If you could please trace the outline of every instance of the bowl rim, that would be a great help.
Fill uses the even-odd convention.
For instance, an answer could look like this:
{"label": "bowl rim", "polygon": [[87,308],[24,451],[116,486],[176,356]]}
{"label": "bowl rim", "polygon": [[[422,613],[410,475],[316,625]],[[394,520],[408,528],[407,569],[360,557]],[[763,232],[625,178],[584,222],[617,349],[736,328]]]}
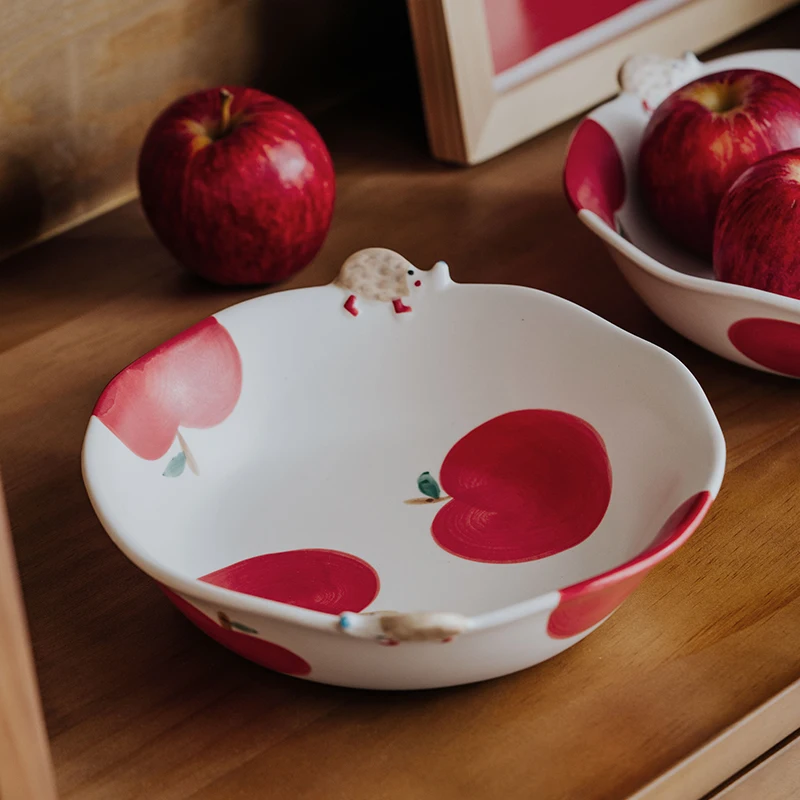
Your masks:
{"label": "bowl rim", "polygon": [[[800,300],[759,289],[683,273],[659,261],[634,244],[589,208],[580,206],[571,195],[566,186],[567,171],[575,156],[573,148],[578,131],[587,120],[591,120],[602,128],[611,138],[615,146],[626,180],[631,178],[624,171],[624,165],[614,135],[605,122],[610,112],[614,112],[615,106],[630,103],[631,92],[619,91],[617,95],[582,117],[572,132],[567,146],[562,175],[564,192],[571,207],[583,224],[599,237],[608,245],[646,272],[667,283],[704,293],[738,299],[747,299],[759,302],[778,310],[800,314]],[[723,69],[745,67],[747,59],[760,56],[790,53],[800,55],[800,49],[790,48],[767,48],[736,53],[706,62],[700,62],[702,69],[697,77]]]}
{"label": "bowl rim", "polygon": [[[484,290],[501,289],[524,295],[535,302],[547,299],[567,315],[584,316],[631,346],[645,350],[675,372],[676,378],[682,381],[710,433],[713,456],[704,485],[691,499],[694,503],[692,513],[672,534],[654,546],[652,541],[631,558],[609,569],[574,583],[493,610],[465,616],[469,624],[461,635],[496,627],[558,607],[561,597],[587,594],[649,570],[685,543],[700,524],[716,498],[722,483],[726,462],[726,445],[721,427],[709,400],[692,372],[673,354],[645,339],[627,331],[575,302],[545,291],[521,285],[458,283],[449,279],[448,286]],[[81,464],[83,482],[96,515],[107,534],[128,559],[160,585],[196,602],[217,606],[340,635],[339,615],[303,608],[286,603],[253,596],[184,576],[152,558],[137,543],[137,537],[93,489],[91,455],[95,436],[101,423],[92,411],[82,443]],[[295,289],[264,295],[234,304],[212,315],[238,313],[248,304],[269,298],[269,302],[281,302],[281,297],[309,289]],[[431,609],[427,611],[448,613],[446,609]]]}

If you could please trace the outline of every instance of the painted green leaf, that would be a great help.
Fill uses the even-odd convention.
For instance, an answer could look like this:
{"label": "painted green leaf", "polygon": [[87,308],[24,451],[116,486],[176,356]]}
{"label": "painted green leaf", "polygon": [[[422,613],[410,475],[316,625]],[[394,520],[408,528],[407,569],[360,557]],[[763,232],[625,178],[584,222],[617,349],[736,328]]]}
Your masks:
{"label": "painted green leaf", "polygon": [[417,484],[419,489],[424,495],[433,499],[439,499],[441,495],[441,491],[439,485],[435,479],[431,476],[430,472],[425,471],[418,477]]}
{"label": "painted green leaf", "polygon": [[244,624],[235,621],[231,621],[231,627],[242,632],[252,634],[257,634],[256,630]]}
{"label": "painted green leaf", "polygon": [[182,451],[171,459],[163,473],[163,476],[170,477],[178,477],[183,473],[186,466],[186,454]]}

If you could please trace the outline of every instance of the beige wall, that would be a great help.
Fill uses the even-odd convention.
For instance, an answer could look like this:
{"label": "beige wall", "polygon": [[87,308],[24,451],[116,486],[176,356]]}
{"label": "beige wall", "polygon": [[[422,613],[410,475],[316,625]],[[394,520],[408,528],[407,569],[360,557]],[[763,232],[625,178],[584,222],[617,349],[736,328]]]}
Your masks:
{"label": "beige wall", "polygon": [[362,82],[380,78],[380,73],[409,62],[411,51],[403,0],[6,0],[0,4],[0,255],[129,197],[135,192],[134,167],[140,141],[150,121],[164,106],[185,92],[225,82],[248,84],[272,91],[312,114]]}

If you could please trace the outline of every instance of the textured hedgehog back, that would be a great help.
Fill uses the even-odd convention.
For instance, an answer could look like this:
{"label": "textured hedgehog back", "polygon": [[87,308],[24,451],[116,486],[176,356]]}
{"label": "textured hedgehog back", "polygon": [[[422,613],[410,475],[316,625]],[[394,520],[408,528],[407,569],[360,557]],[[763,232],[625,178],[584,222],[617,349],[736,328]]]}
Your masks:
{"label": "textured hedgehog back", "polygon": [[353,254],[345,261],[335,282],[339,286],[361,298],[379,302],[389,302],[409,295],[408,272],[413,269],[413,265],[396,252],[385,248],[367,248]]}

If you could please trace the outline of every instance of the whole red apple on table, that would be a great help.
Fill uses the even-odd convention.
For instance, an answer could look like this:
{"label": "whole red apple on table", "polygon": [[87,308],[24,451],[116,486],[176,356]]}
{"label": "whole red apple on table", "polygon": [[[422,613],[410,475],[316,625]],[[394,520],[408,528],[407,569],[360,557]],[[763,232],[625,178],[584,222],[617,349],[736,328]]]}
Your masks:
{"label": "whole red apple on table", "polygon": [[644,131],[639,154],[639,182],[644,202],[653,218],[671,238],[696,254],[709,258],[712,254],[714,226],[719,205],[725,192],[743,171],[761,159],[778,152],[800,146],[800,88],[779,76],[758,70],[736,69],[704,76],[675,91],[657,107]]}
{"label": "whole red apple on table", "polygon": [[715,229],[713,263],[717,279],[800,299],[800,148],[772,155],[747,169],[728,190],[720,206]]}
{"label": "whole red apple on table", "polygon": [[323,140],[308,120],[293,106],[254,89],[225,87],[191,94],[172,104],[155,120],[145,138],[138,162],[138,182],[144,213],[159,239],[181,264],[205,278],[221,284],[255,284],[280,282],[307,265],[320,249],[331,223],[335,194],[335,180],[332,162]]}

